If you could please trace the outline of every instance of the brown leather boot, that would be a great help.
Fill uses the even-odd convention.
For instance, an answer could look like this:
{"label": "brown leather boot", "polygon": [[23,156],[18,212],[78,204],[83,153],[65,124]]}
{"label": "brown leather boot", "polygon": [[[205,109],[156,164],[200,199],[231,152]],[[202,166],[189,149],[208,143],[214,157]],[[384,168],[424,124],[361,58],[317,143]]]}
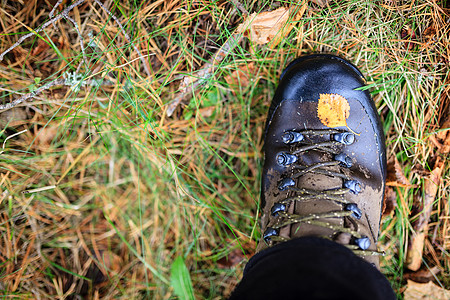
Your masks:
{"label": "brown leather boot", "polygon": [[368,91],[359,89],[365,85],[364,77],[356,67],[344,59],[330,55],[313,55],[299,58],[291,63],[283,73],[269,111],[265,133],[265,161],[262,178],[262,221],[263,238],[258,246],[258,251],[278,243],[294,238],[305,236],[318,236],[333,240],[348,247],[361,256],[378,267],[378,259],[377,242],[385,184],[386,160],[384,135],[377,111]]}

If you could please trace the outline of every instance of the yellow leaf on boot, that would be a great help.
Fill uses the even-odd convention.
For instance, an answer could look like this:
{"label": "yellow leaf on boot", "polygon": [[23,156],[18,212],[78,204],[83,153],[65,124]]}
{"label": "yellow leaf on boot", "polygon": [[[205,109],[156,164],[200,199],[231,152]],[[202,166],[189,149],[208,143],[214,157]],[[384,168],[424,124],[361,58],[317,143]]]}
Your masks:
{"label": "yellow leaf on boot", "polygon": [[328,127],[334,128],[335,127],[343,126],[347,127],[347,123],[346,121],[349,116],[350,112],[350,107],[347,100],[343,97],[337,94],[320,94],[318,105],[318,117],[323,124]]}

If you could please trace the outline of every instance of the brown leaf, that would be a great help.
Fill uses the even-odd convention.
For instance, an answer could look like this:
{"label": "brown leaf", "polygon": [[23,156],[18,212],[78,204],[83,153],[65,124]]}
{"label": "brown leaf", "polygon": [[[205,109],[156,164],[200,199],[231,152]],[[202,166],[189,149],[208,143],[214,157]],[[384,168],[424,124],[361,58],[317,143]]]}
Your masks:
{"label": "brown leaf", "polygon": [[436,275],[440,272],[440,270],[437,266],[433,266],[435,267],[420,270],[415,272],[408,272],[404,274],[403,278],[409,280],[411,280],[418,283],[425,283],[429,282],[434,279]]}
{"label": "brown leaf", "polygon": [[27,114],[24,108],[20,107],[16,107],[11,109],[4,111],[0,113],[0,126],[2,129],[7,126],[10,127],[15,127],[23,124],[27,119]]}
{"label": "brown leaf", "polygon": [[439,140],[443,140],[448,139],[448,138],[450,131],[450,116],[447,116],[446,120],[444,121],[440,127],[441,127],[441,129],[436,135]]}
{"label": "brown leaf", "polygon": [[430,138],[434,144],[438,147],[438,151],[445,154],[450,152],[450,116],[447,116],[447,118],[440,127],[440,131],[436,134],[436,138],[433,137],[435,136],[431,136]]}
{"label": "brown leaf", "polygon": [[243,253],[241,249],[235,249],[228,254],[228,256],[224,257],[217,261],[218,264],[220,268],[230,268],[236,265],[241,262],[244,258],[244,257]]}
{"label": "brown leaf", "polygon": [[412,211],[412,216],[418,215],[417,220],[413,223],[414,233],[411,237],[406,260],[407,266],[410,270],[416,271],[421,267],[424,244],[428,229],[428,224],[431,214],[433,206],[433,203],[437,193],[442,173],[445,163],[438,158],[435,163],[435,167],[432,171],[429,176],[425,178],[423,188],[423,198],[418,197],[419,201],[415,201],[413,210]]}
{"label": "brown leaf", "polygon": [[389,159],[387,163],[387,175],[386,184],[389,186],[408,187],[412,186],[411,185],[409,181],[405,176],[401,167],[400,164],[397,159],[394,154],[394,156]]}
{"label": "brown leaf", "polygon": [[254,13],[247,17],[245,21],[238,27],[237,32],[242,34],[256,44],[266,44],[271,42],[271,47],[273,47],[280,43],[283,38],[292,30],[294,23],[300,19],[306,9],[307,6],[305,1],[299,11],[297,7],[286,8],[281,7],[273,11],[259,13]]}
{"label": "brown leaf", "polygon": [[401,38],[405,41],[405,47],[410,50],[414,49],[416,43],[410,42],[412,41],[416,41],[417,39],[416,33],[412,30],[410,26],[406,25],[401,31],[400,34]]}
{"label": "brown leaf", "polygon": [[350,112],[350,106],[345,98],[337,94],[320,94],[318,105],[318,116],[320,120],[326,127],[331,127],[348,126],[346,121],[349,116]]}
{"label": "brown leaf", "polygon": [[229,75],[225,77],[225,81],[231,86],[240,86],[244,87],[249,85],[250,83],[250,79],[254,73],[255,71],[255,65],[252,61],[251,63],[239,65],[238,68]]}
{"label": "brown leaf", "polygon": [[435,36],[436,34],[436,29],[432,26],[428,26],[430,27],[426,28],[422,35],[422,38],[425,43],[426,44],[430,44],[434,43]]}
{"label": "brown leaf", "polygon": [[407,287],[404,294],[404,300],[422,300],[429,299],[442,300],[446,300],[450,299],[450,291],[444,289],[431,282],[425,283],[427,284],[413,282],[415,281],[407,280]]}
{"label": "brown leaf", "polygon": [[385,190],[385,196],[383,204],[382,217],[384,217],[390,215],[394,210],[396,206],[397,208],[397,195],[395,191],[390,187],[387,186]]}
{"label": "brown leaf", "polygon": [[[36,56],[49,49],[50,48],[49,43],[41,39],[39,39],[37,43],[37,46],[34,48],[33,49],[31,53],[31,56]],[[51,40],[55,43],[56,42],[57,42],[57,38]]]}

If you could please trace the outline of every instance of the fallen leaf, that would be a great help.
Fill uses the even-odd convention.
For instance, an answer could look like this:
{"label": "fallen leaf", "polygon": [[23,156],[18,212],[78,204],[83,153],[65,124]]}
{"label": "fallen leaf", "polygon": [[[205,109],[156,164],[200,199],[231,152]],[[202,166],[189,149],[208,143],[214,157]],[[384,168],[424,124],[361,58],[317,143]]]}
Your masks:
{"label": "fallen leaf", "polygon": [[429,138],[431,138],[433,143],[438,147],[438,151],[445,154],[450,152],[450,116],[447,116],[446,120],[444,121],[440,127],[440,131],[436,134],[436,137],[432,136]]}
{"label": "fallen leaf", "polygon": [[243,34],[244,37],[248,37],[254,44],[266,44],[271,42],[271,47],[274,47],[279,44],[284,37],[292,30],[294,23],[300,19],[306,9],[307,5],[305,1],[300,9],[297,7],[293,7],[289,8],[281,7],[273,11],[259,13],[254,13],[247,17],[245,21],[238,26],[237,32]]}
{"label": "fallen leaf", "polygon": [[423,37],[425,38],[427,42],[430,41],[432,41],[434,37],[436,34],[436,30],[433,25],[425,29],[423,33]]}
{"label": "fallen leaf", "polygon": [[406,187],[411,187],[411,185],[409,181],[405,176],[399,162],[396,157],[395,155],[388,160],[387,165],[387,177],[386,182],[387,186]]}
{"label": "fallen leaf", "polygon": [[425,239],[428,231],[428,224],[431,214],[434,202],[438,189],[442,173],[444,166],[444,162],[438,157],[435,163],[435,167],[432,171],[429,176],[425,178],[423,188],[423,197],[418,197],[419,201],[415,201],[411,214],[413,217],[418,216],[417,220],[413,222],[412,227],[413,225],[414,232],[411,237],[408,249],[406,263],[409,270],[416,271],[420,268],[422,262],[422,258]]}
{"label": "fallen leaf", "polygon": [[244,87],[249,85],[250,83],[250,79],[254,73],[255,71],[255,66],[253,62],[246,64],[239,65],[238,68],[229,75],[225,77],[225,81],[231,86],[240,86]]}
{"label": "fallen leaf", "polygon": [[447,116],[446,120],[442,123],[440,130],[436,135],[439,140],[443,140],[447,139],[450,132],[450,116]]}
{"label": "fallen leaf", "polygon": [[337,94],[320,94],[318,105],[318,116],[320,120],[325,126],[330,127],[338,127],[343,126],[347,127],[347,123],[346,121],[349,116],[350,112],[350,107],[347,100],[343,97]]}
{"label": "fallen leaf", "polygon": [[23,124],[27,119],[27,114],[24,108],[18,107],[14,107],[14,108],[4,111],[0,113],[0,126],[2,130],[6,126],[10,127],[14,127]]}
{"label": "fallen leaf", "polygon": [[446,300],[450,299],[450,291],[444,289],[438,286],[431,281],[425,284],[421,283],[417,283],[408,279],[407,283],[407,287],[404,293],[404,300],[424,300],[428,299],[439,300]]}
{"label": "fallen leaf", "polygon": [[390,187],[387,186],[385,190],[385,195],[383,204],[382,217],[389,216],[394,210],[396,206],[397,208],[397,195],[395,191]]}
{"label": "fallen leaf", "polygon": [[[49,43],[41,39],[39,39],[37,43],[37,46],[34,48],[33,49],[31,53],[31,56],[36,56],[49,49],[50,47]],[[52,40],[53,43],[57,43],[58,41],[58,39],[54,38]]]}
{"label": "fallen leaf", "polygon": [[220,259],[217,262],[220,268],[229,268],[233,267],[242,261],[244,258],[245,257],[241,249],[236,249],[232,251],[227,255],[227,256]]}
{"label": "fallen leaf", "polygon": [[401,31],[400,34],[401,37],[404,41],[405,45],[404,45],[407,49],[412,50],[415,46],[417,44],[411,41],[416,41],[417,39],[416,33],[412,30],[410,26],[406,25]]}
{"label": "fallen leaf", "polygon": [[435,267],[419,270],[415,272],[406,272],[403,277],[403,278],[407,280],[411,280],[417,283],[426,283],[432,281],[435,277],[441,271],[438,266],[433,266]]}

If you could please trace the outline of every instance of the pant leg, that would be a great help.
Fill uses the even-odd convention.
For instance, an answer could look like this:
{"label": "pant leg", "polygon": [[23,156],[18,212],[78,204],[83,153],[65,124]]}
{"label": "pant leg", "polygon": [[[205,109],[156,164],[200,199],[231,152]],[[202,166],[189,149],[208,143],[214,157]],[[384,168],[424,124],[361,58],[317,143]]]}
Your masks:
{"label": "pant leg", "polygon": [[288,241],[267,249],[257,254],[250,260],[245,269],[243,278],[230,297],[231,300],[240,299],[311,299],[315,300],[336,299],[390,300],[396,297],[387,279],[373,266],[356,255],[346,247],[325,239],[314,237],[304,237]]}

